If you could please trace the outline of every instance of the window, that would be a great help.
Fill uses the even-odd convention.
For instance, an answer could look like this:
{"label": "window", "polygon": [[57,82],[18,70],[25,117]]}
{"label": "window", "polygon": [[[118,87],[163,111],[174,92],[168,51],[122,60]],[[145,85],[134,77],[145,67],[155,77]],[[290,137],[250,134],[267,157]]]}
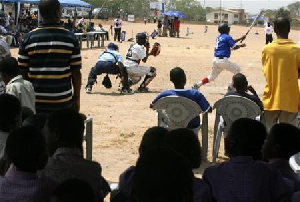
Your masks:
{"label": "window", "polygon": [[234,14],[234,18],[238,18],[238,14]]}
{"label": "window", "polygon": [[228,19],[228,14],[225,14],[224,17],[224,19]]}
{"label": "window", "polygon": [[218,13],[214,13],[214,18],[217,19],[218,17]]}

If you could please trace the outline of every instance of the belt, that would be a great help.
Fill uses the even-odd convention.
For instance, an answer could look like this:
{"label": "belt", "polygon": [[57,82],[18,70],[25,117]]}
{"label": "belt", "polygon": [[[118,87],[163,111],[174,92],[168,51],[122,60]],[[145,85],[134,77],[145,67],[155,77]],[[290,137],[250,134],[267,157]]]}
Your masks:
{"label": "belt", "polygon": [[138,63],[138,61],[133,59],[129,58],[126,57],[127,60],[133,61],[137,63]]}
{"label": "belt", "polygon": [[215,58],[221,59],[228,58],[225,56],[218,56]]}

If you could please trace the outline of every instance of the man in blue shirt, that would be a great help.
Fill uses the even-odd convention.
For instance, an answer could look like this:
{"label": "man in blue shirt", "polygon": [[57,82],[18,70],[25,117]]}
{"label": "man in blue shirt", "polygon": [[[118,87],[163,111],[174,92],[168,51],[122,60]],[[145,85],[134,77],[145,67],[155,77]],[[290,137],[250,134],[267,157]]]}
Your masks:
{"label": "man in blue shirt", "polygon": [[229,62],[229,58],[231,54],[231,49],[235,50],[245,46],[247,45],[243,43],[239,45],[235,44],[239,41],[243,41],[246,37],[246,35],[242,36],[241,38],[237,39],[234,40],[229,34],[230,30],[230,28],[227,24],[223,23],[219,25],[218,30],[220,34],[218,36],[216,40],[216,44],[214,53],[213,66],[210,75],[204,78],[199,82],[195,84],[194,84],[193,88],[196,89],[200,88],[203,85],[211,81],[215,80],[220,73],[225,69],[235,74],[239,73],[241,70],[239,66],[235,63]]}
{"label": "man in blue shirt", "polygon": [[126,69],[123,64],[123,62],[122,55],[118,52],[118,48],[119,49],[117,45],[113,43],[109,43],[106,50],[99,54],[97,63],[96,64],[91,70],[88,77],[88,82],[86,86],[86,93],[91,93],[92,89],[92,87],[96,81],[97,77],[97,75],[101,75],[102,73],[111,74],[115,75],[120,74],[121,78],[121,82],[120,86],[121,94],[131,94],[133,93],[129,87],[128,80],[128,74]]}
{"label": "man in blue shirt", "polygon": [[[171,90],[166,90],[164,91],[155,98],[150,105],[151,109],[155,103],[161,98],[172,95],[180,96],[185,97],[197,103],[200,107],[204,113],[210,111],[211,111],[211,109],[210,105],[202,93],[201,94],[198,90],[192,89],[184,89],[184,87],[186,83],[186,77],[185,73],[183,69],[179,67],[174,67],[170,72],[170,81],[173,82],[175,89]],[[200,123],[200,117],[198,116],[191,120],[192,121],[188,124],[188,128],[193,129],[195,129],[199,127]]]}

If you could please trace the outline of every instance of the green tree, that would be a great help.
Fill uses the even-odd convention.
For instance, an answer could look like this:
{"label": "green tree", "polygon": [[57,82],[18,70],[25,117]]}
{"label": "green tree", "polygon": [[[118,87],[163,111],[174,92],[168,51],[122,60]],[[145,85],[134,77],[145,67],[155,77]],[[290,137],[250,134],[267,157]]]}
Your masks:
{"label": "green tree", "polygon": [[291,4],[290,4],[286,7],[290,10],[291,16],[292,17],[297,18],[295,17],[300,17],[300,2],[296,2]]}
{"label": "green tree", "polygon": [[287,18],[291,20],[290,11],[286,9],[283,7],[281,8],[279,8],[276,12],[276,18],[281,17]]}

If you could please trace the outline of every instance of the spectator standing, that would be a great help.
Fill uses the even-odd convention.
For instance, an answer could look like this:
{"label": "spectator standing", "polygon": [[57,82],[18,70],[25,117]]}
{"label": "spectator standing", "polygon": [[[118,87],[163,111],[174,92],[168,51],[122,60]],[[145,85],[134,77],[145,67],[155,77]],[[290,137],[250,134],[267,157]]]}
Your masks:
{"label": "spectator standing", "polygon": [[273,28],[270,22],[268,22],[264,29],[266,34],[266,44],[271,43],[272,43],[273,39],[272,35],[273,31]]}
{"label": "spectator standing", "polygon": [[294,99],[299,97],[298,78],[300,66],[300,46],[295,43],[290,39],[288,37],[290,30],[290,21],[285,18],[277,18],[274,23],[274,30],[277,36],[276,40],[269,44],[264,46],[262,53],[262,59],[263,71],[266,81],[266,83],[262,99],[264,107],[267,131],[275,124],[281,122],[285,122],[297,126],[297,118],[299,99]]}
{"label": "spectator standing", "polygon": [[174,24],[174,32],[175,30],[174,36],[178,38],[179,38],[180,28],[180,19],[179,21],[178,17],[175,17],[173,24]]}
{"label": "spectator standing", "polygon": [[[3,58],[11,56],[10,49],[4,38],[4,37],[1,36],[1,33],[0,36],[0,62]],[[5,91],[5,84],[2,78],[1,73],[0,76],[0,95],[4,93]]]}
{"label": "spectator standing", "polygon": [[168,36],[167,32],[169,28],[169,22],[167,16],[165,16],[162,21],[162,25],[163,31],[162,35],[163,37],[167,37]]}
{"label": "spectator standing", "polygon": [[40,28],[34,30],[26,35],[20,46],[18,60],[23,78],[27,79],[32,82],[36,96],[36,109],[37,113],[43,112],[48,113],[64,107],[75,107],[79,112],[80,106],[81,70],[81,60],[80,47],[76,36],[68,30],[61,27],[60,24],[60,4],[58,0],[41,0],[39,4],[39,8],[43,21]]}
{"label": "spectator standing", "polygon": [[118,40],[121,44],[122,43],[121,38],[121,34],[122,22],[122,18],[121,20],[119,14],[115,20],[114,18],[114,41]]}
{"label": "spectator standing", "polygon": [[157,26],[158,36],[161,37],[162,35],[162,22],[159,18]]}

